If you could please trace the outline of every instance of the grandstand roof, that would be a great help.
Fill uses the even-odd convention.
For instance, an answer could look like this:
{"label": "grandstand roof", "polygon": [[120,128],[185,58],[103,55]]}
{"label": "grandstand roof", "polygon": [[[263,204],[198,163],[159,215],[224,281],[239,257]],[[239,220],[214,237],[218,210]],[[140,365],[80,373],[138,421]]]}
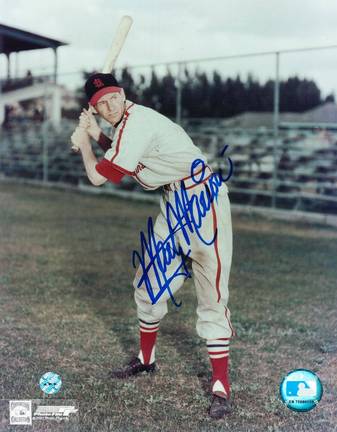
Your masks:
{"label": "grandstand roof", "polygon": [[48,48],[57,48],[61,46],[67,45],[67,43],[53,39],[23,30],[5,25],[0,24],[0,54],[9,54],[13,52],[17,52],[29,50]]}
{"label": "grandstand roof", "polygon": [[[247,128],[247,129],[260,127],[271,128],[273,127],[273,112],[246,112],[227,119],[224,122],[226,127],[232,127]],[[279,122],[301,121],[301,113],[279,113]]]}
{"label": "grandstand roof", "polygon": [[[279,117],[279,122],[288,124],[295,123],[332,123],[337,124],[337,104],[333,102],[328,102],[303,113],[280,112]],[[246,112],[224,120],[224,125],[228,127],[253,128],[261,127],[272,128],[273,126],[273,112]]]}
{"label": "grandstand roof", "polygon": [[337,124],[337,107],[336,103],[332,102],[328,102],[308,111],[302,114],[302,118],[301,121],[306,122],[313,122],[320,123],[324,122],[335,123]]}

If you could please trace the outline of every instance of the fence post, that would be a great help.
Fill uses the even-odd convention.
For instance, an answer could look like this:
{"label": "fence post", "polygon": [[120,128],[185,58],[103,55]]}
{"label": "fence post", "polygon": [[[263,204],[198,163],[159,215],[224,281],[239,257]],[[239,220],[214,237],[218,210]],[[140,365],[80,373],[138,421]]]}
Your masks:
{"label": "fence post", "polygon": [[280,108],[279,103],[279,59],[280,53],[276,51],[276,71],[274,87],[274,104],[273,127],[273,133],[274,137],[273,142],[273,174],[272,207],[276,207],[277,171],[277,149],[279,134],[279,112]]}
{"label": "fence post", "polygon": [[181,119],[182,105],[181,107],[182,101],[182,97],[181,93],[182,89],[181,75],[182,63],[180,62],[179,61],[177,65],[178,67],[176,82],[176,86],[177,90],[176,97],[176,121],[179,125],[181,123]]}
{"label": "fence post", "polygon": [[48,121],[44,120],[42,127],[42,135],[43,155],[43,182],[48,182],[48,134],[47,130],[48,126]]}
{"label": "fence post", "polygon": [[43,100],[44,104],[43,108],[44,110],[43,114],[42,133],[42,142],[43,150],[42,148],[43,176],[43,182],[48,182],[48,133],[49,113],[47,109],[48,106],[47,101],[47,84],[45,81],[44,86],[44,93]]}

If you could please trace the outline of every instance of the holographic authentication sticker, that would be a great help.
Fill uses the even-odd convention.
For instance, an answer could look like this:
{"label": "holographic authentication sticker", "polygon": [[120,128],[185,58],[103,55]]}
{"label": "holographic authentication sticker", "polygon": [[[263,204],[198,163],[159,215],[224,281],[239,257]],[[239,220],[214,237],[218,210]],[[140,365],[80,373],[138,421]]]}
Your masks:
{"label": "holographic authentication sticker", "polygon": [[46,372],[40,379],[40,380],[39,384],[42,391],[47,394],[56,394],[60,389],[62,385],[62,381],[59,375],[53,372]]}

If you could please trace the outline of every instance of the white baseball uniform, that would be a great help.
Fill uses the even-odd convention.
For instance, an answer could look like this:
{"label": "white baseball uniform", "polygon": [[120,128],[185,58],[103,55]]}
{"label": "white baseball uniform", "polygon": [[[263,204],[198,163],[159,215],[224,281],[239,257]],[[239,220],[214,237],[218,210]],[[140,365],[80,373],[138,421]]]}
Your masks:
{"label": "white baseball uniform", "polygon": [[[116,127],[111,146],[106,152],[104,158],[96,166],[97,171],[111,181],[118,183],[124,174],[131,176],[146,190],[153,190],[163,186],[159,212],[154,225],[154,234],[157,241],[165,241],[170,234],[167,218],[167,204],[175,205],[176,196],[175,191],[179,191],[183,179],[188,197],[202,200],[212,172],[208,165],[205,171],[205,181],[198,183],[191,177],[191,166],[194,160],[199,159],[207,165],[205,157],[182,128],[164,116],[149,108],[127,101],[127,108],[122,119]],[[210,245],[205,244],[195,233],[190,233],[187,239],[181,229],[174,234],[176,243],[192,259],[192,268],[198,303],[196,329],[199,336],[205,339],[230,338],[236,335],[230,320],[230,312],[227,306],[228,298],[228,285],[232,256],[232,231],[230,205],[227,186],[223,182],[218,194],[202,221],[199,233],[202,238],[209,240],[216,234],[215,241]],[[138,287],[143,271],[139,265],[134,282],[138,318],[149,323],[161,320],[168,311],[167,304],[170,295],[167,289],[153,305],[144,282]],[[160,291],[160,284],[155,270],[152,266],[148,273],[154,295]],[[170,286],[172,295],[177,292],[186,278],[182,275],[172,279]],[[165,275],[174,274],[182,258],[176,256],[169,264]]]}

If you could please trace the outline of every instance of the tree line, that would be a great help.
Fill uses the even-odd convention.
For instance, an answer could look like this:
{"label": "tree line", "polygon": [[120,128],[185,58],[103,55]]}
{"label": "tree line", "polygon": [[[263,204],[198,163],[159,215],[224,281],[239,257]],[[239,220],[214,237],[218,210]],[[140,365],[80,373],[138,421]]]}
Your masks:
{"label": "tree line", "polygon": [[[198,71],[192,72],[185,68],[181,81],[182,113],[183,117],[210,117],[227,118],[247,111],[262,112],[273,111],[274,95],[274,81],[270,79],[262,83],[250,73],[244,82],[240,76],[223,78],[216,70],[209,74]],[[128,99],[140,104],[151,107],[168,116],[174,117],[176,113],[177,84],[174,76],[169,69],[165,75],[158,75],[154,69],[148,79],[143,75],[135,76],[125,67],[116,77],[120,84],[125,90]],[[302,112],[313,108],[327,101],[335,102],[333,93],[323,99],[320,89],[314,81],[294,76],[280,82],[280,112]],[[81,107],[87,103],[82,86],[76,93]],[[93,73],[83,72],[84,80]]]}

